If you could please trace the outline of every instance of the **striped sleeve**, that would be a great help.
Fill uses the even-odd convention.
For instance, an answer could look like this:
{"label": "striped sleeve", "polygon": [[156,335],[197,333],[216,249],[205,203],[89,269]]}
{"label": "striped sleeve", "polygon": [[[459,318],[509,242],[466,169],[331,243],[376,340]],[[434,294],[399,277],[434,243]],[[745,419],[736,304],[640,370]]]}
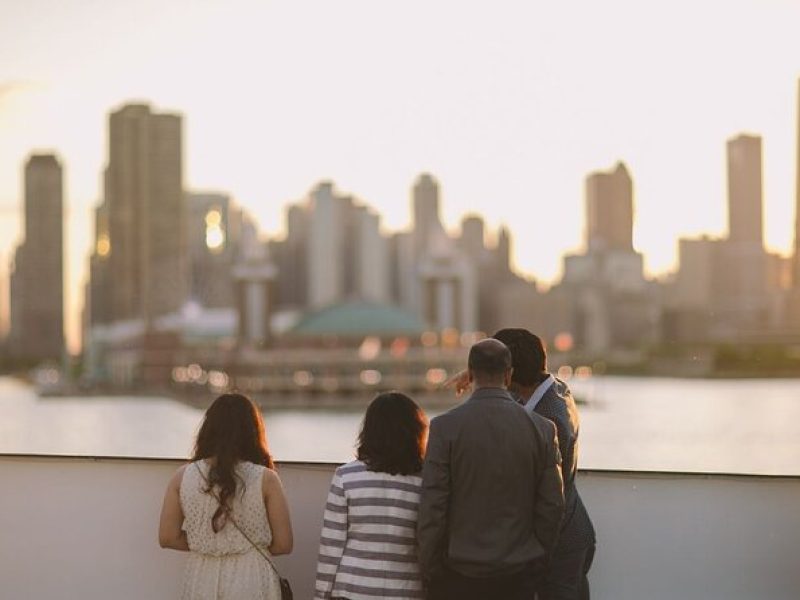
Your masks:
{"label": "striped sleeve", "polygon": [[341,473],[338,468],[333,478],[328,496],[324,514],[317,569],[315,598],[326,600],[330,599],[339,565],[344,551],[348,525],[348,517],[347,500],[345,495]]}

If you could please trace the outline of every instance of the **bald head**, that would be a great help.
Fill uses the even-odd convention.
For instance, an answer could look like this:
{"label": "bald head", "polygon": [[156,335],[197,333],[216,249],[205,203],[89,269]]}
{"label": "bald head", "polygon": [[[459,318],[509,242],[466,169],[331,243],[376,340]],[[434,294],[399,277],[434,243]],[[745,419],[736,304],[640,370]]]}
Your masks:
{"label": "bald head", "polygon": [[471,380],[476,388],[483,387],[506,387],[510,380],[512,363],[511,353],[505,344],[496,339],[488,338],[478,342],[471,347],[468,360],[468,368]]}

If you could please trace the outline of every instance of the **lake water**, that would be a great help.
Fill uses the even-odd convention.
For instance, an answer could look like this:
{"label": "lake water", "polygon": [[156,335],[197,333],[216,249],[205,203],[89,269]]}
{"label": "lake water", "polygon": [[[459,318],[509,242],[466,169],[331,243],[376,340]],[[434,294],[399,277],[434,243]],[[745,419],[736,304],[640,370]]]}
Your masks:
{"label": "lake water", "polygon": [[[709,380],[621,377],[597,377],[569,382],[576,394],[589,402],[581,408],[582,421],[580,467],[599,469],[710,472],[800,475],[800,379],[756,380]],[[39,398],[29,386],[10,378],[0,378],[0,453],[14,453],[183,458],[188,455],[203,411],[167,398],[129,397]],[[277,461],[337,462],[352,459],[354,441],[363,411],[298,409],[265,411],[270,448]]]}

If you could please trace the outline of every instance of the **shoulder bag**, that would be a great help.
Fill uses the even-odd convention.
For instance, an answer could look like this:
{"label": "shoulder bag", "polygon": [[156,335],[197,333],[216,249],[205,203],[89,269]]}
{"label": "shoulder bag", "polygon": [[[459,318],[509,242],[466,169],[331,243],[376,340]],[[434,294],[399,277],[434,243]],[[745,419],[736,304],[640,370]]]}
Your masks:
{"label": "shoulder bag", "polygon": [[264,551],[261,547],[254,543],[250,537],[245,532],[236,522],[232,517],[230,517],[231,521],[234,526],[245,538],[261,555],[269,564],[278,577],[280,585],[281,595],[281,600],[293,600],[293,593],[289,581],[281,576],[280,573],[270,555]]}

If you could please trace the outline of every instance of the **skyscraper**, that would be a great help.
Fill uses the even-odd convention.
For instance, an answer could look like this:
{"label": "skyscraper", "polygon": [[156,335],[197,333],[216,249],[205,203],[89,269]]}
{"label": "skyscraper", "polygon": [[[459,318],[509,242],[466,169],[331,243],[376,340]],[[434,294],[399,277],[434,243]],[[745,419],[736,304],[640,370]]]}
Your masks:
{"label": "skyscraper", "polygon": [[586,252],[565,255],[563,259],[564,275],[560,283],[550,291],[547,302],[557,324],[555,329],[548,325],[550,332],[571,334],[575,347],[593,354],[601,354],[611,349],[635,347],[653,338],[658,328],[652,316],[654,305],[643,270],[643,256],[633,249],[633,188],[631,176],[624,163],[618,162],[613,171],[591,173],[586,180]]}
{"label": "skyscraper", "polygon": [[239,253],[242,213],[224,193],[188,193],[187,235],[189,262],[190,284],[189,292],[192,300],[207,308],[231,308],[234,304],[234,288],[233,269]]}
{"label": "skyscraper", "polygon": [[236,282],[235,303],[238,309],[238,327],[239,343],[245,346],[259,346],[269,342],[272,332],[271,324],[275,298],[274,287],[277,271],[268,254],[267,248],[259,239],[256,228],[246,217],[242,222],[241,256],[233,270],[233,276]]}
{"label": "skyscraper", "polygon": [[443,234],[444,230],[441,221],[439,203],[439,185],[437,180],[428,173],[423,173],[418,178],[413,187],[412,193],[413,215],[413,232],[417,249],[422,254],[429,251],[436,238]]}
{"label": "skyscraper", "polygon": [[463,218],[461,224],[461,232],[460,245],[470,258],[476,261],[483,260],[486,248],[485,245],[485,224],[483,218],[477,215],[468,215]]}
{"label": "skyscraper", "polygon": [[344,294],[344,263],[343,259],[344,237],[344,220],[341,208],[341,199],[335,196],[332,182],[322,182],[312,191],[310,200],[308,289],[310,306],[314,308],[321,308],[341,300]]}
{"label": "skyscraper", "polygon": [[95,247],[90,259],[90,280],[87,288],[88,296],[87,300],[89,320],[90,325],[109,323],[112,319],[110,295],[111,291],[109,270],[110,240],[108,230],[108,217],[107,202],[103,203],[95,209]]}
{"label": "skyscraper", "polygon": [[797,136],[796,143],[796,162],[795,169],[796,185],[795,189],[796,199],[795,231],[793,265],[793,284],[795,288],[800,288],[800,80],[798,80],[798,84],[796,122],[796,132]]}
{"label": "skyscraper", "polygon": [[506,273],[511,272],[511,233],[507,226],[503,225],[498,232],[498,240],[496,250],[496,259],[497,267],[501,272]]}
{"label": "skyscraper", "polygon": [[322,182],[312,192],[308,208],[308,284],[309,302],[312,308],[319,308],[348,300],[356,299],[382,303],[391,301],[392,280],[389,242],[380,232],[380,216],[368,207],[358,203],[353,197],[337,194],[331,182]]}
{"label": "skyscraper", "polygon": [[596,172],[589,175],[586,181],[586,212],[587,216],[586,241],[587,250],[591,252],[609,250],[618,250],[629,251],[633,250],[632,240],[633,222],[633,196],[632,181],[625,164],[620,161],[612,172]]}
{"label": "skyscraper", "polygon": [[108,214],[109,303],[112,320],[144,319],[148,322],[156,317],[177,311],[187,298],[186,213],[183,187],[182,150],[182,123],[179,115],[153,113],[146,104],[129,104],[112,113],[109,120],[108,166],[106,172],[106,207]]}
{"label": "skyscraper", "polygon": [[355,212],[356,224],[356,237],[358,244],[358,251],[356,255],[356,266],[355,291],[357,296],[362,299],[378,303],[389,303],[391,299],[391,290],[389,242],[382,234],[380,228],[380,215],[366,207],[360,207]]}
{"label": "skyscraper", "polygon": [[451,248],[437,249],[419,265],[419,276],[421,280],[422,296],[422,315],[430,328],[441,331],[448,329],[453,329],[463,332],[473,332],[477,330],[479,316],[477,270],[469,258]]}
{"label": "skyscraper", "polygon": [[394,302],[408,311],[417,314],[422,312],[420,293],[420,285],[414,235],[409,231],[394,233],[390,240],[390,265],[392,284],[391,282],[392,295]]}
{"label": "skyscraper", "polygon": [[733,242],[751,242],[763,245],[762,190],[762,142],[760,137],[742,134],[727,141],[727,164],[729,227],[729,240]]}
{"label": "skyscraper", "polygon": [[10,312],[11,316],[10,347],[12,354],[30,360],[61,360],[64,348],[63,286],[63,183],[62,166],[53,154],[31,155],[26,164],[24,174],[24,240],[16,250],[10,285]]}
{"label": "skyscraper", "polygon": [[284,255],[279,267],[284,271],[280,277],[282,283],[281,300],[289,306],[297,307],[306,306],[308,299],[308,277],[309,219],[307,207],[299,205],[292,205],[286,213],[286,222],[287,236],[285,242]]}

